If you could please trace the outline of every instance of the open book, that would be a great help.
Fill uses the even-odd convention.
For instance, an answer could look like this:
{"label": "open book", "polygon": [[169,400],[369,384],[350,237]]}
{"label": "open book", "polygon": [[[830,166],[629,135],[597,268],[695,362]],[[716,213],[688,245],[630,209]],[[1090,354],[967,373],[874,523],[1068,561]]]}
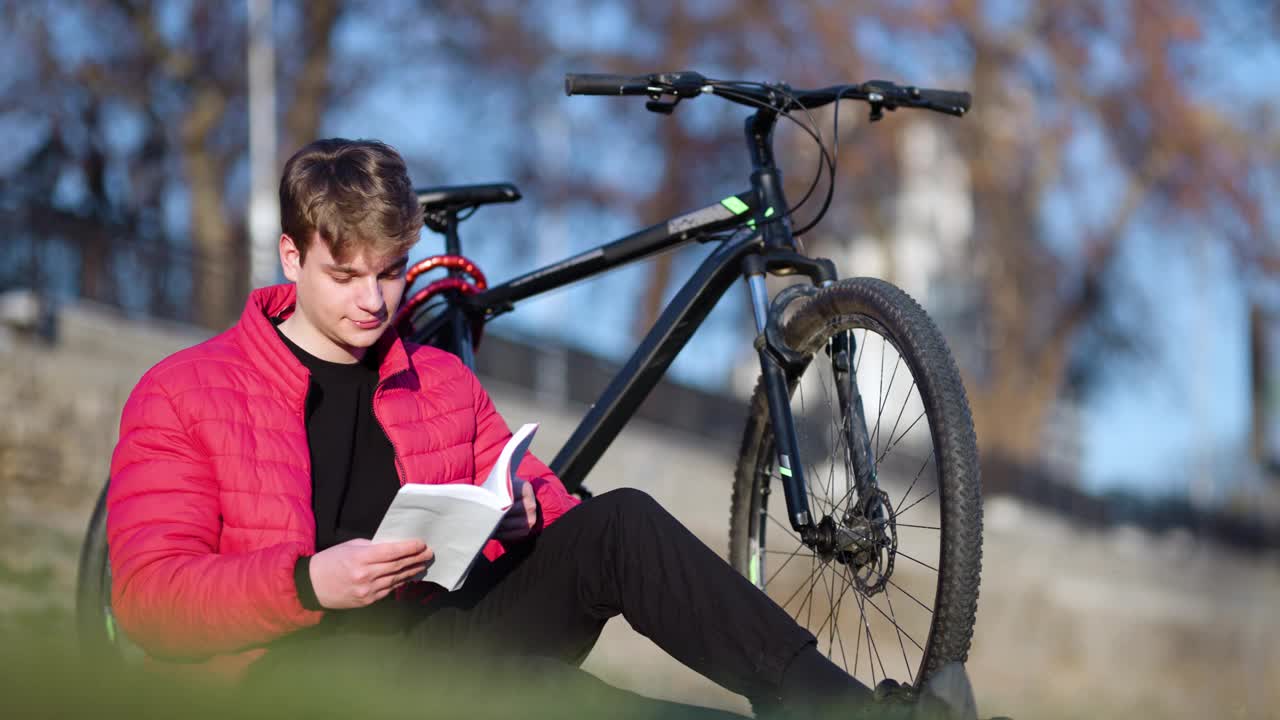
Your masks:
{"label": "open book", "polygon": [[484,483],[480,485],[452,484],[406,484],[398,491],[372,539],[377,542],[419,539],[434,551],[434,560],[423,573],[412,579],[436,583],[451,591],[461,586],[475,560],[513,502],[513,484],[516,470],[527,450],[538,427],[536,423],[523,425],[506,444]]}

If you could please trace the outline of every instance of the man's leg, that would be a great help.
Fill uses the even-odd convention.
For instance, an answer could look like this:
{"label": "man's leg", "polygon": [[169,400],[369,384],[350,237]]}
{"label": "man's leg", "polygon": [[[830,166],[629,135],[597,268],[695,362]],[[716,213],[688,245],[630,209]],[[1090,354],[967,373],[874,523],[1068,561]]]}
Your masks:
{"label": "man's leg", "polygon": [[804,651],[811,651],[816,640],[757,588],[731,568],[648,495],[625,488],[601,495],[568,512],[539,536],[494,563],[479,563],[463,588],[436,600],[408,634],[425,648],[479,648],[504,654],[541,655],[579,662],[591,648],[608,618],[621,614],[639,631],[681,662],[727,688],[752,698],[778,696],[786,668]]}

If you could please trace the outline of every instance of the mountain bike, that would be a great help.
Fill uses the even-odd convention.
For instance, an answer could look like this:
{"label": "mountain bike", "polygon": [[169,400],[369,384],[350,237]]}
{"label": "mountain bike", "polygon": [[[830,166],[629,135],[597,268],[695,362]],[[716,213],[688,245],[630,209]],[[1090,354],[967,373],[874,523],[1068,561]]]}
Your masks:
{"label": "mountain bike", "polygon": [[[699,242],[712,247],[550,464],[569,490],[587,496],[583,480],[723,294],[742,277],[755,323],[760,376],[751,400],[734,477],[729,513],[729,562],[818,637],[820,650],[870,686],[887,676],[921,683],[944,662],[966,660],[976,611],[981,559],[981,486],[974,431],[962,381],[946,343],[926,312],[901,289],[868,276],[840,280],[831,261],[800,253],[796,238],[816,225],[831,203],[836,165],[809,111],[837,102],[833,123],[838,138],[838,101],[866,102],[873,121],[898,108],[923,108],[962,117],[969,108],[969,93],[924,89],[877,81],[807,91],[776,84],[712,80],[692,71],[638,76],[567,74],[564,88],[569,95],[644,96],[648,110],[670,115],[681,102],[708,94],[752,108],[744,129],[752,170],[748,190],[491,287],[477,265],[463,256],[458,225],[482,206],[521,198],[512,184],[437,187],[418,191],[427,227],[443,235],[445,252],[417,263],[407,272],[410,285],[437,268],[448,273],[408,296],[395,321],[404,337],[452,351],[471,367],[486,324],[529,298],[681,246]],[[125,657],[138,652],[117,628],[110,607],[110,569],[106,553],[104,488],[81,551],[77,614],[84,647]],[[801,203],[788,205],[774,153],[773,134],[780,117],[794,122],[817,141],[822,162]],[[801,229],[791,227],[796,210],[813,195],[825,168],[830,177],[822,209]],[[796,280],[771,296],[765,278],[769,275]]]}

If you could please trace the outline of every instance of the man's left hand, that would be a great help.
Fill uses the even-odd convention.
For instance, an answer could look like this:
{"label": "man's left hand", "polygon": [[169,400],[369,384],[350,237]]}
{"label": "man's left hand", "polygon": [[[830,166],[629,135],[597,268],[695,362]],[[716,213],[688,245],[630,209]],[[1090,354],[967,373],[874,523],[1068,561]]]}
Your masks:
{"label": "man's left hand", "polygon": [[493,538],[500,540],[520,540],[529,536],[537,522],[538,516],[538,503],[531,483],[517,478],[513,482],[513,504],[499,524]]}

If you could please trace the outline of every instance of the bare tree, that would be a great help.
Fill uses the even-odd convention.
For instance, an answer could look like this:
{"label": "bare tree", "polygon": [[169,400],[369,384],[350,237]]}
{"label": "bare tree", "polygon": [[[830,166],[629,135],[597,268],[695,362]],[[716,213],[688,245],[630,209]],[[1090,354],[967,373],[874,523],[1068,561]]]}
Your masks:
{"label": "bare tree", "polygon": [[[984,453],[1002,468],[1037,464],[1048,414],[1057,401],[1112,364],[1120,350],[1143,347],[1141,326],[1114,326],[1134,297],[1117,263],[1142,227],[1150,232],[1170,231],[1170,252],[1181,252],[1191,226],[1232,250],[1243,266],[1273,273],[1280,255],[1273,227],[1264,222],[1258,178],[1276,174],[1275,109],[1237,114],[1204,86],[1213,73],[1199,52],[1224,19],[1219,9],[1188,2],[1043,2],[997,17],[972,0],[932,3],[793,4],[761,0],[717,8],[678,3],[627,8],[627,19],[644,48],[579,51],[579,69],[637,73],[688,67],[748,78],[814,86],[886,76],[921,85],[968,87],[975,94],[975,111],[963,121],[942,123],[968,166],[975,220],[971,271],[978,284],[973,308],[981,338],[953,337],[954,343],[979,342],[965,371]],[[848,244],[855,235],[892,243],[891,200],[899,185],[900,117],[868,131],[845,109],[840,160],[841,185],[827,220],[814,234],[819,242]],[[714,136],[691,132],[678,111],[651,140],[666,157],[661,183],[620,203],[642,218],[681,212],[700,187],[742,174],[739,125],[725,121]],[[470,3],[479,27],[491,30],[471,47],[477,67],[531,68],[563,54],[533,10],[499,3]],[[783,127],[779,139],[790,198],[802,196],[816,155],[809,139]],[[670,280],[669,259],[655,262],[634,320],[638,329],[651,323]],[[1044,219],[1051,200],[1077,214],[1065,238]],[[1102,148],[1094,168],[1080,168],[1082,138]],[[1118,187],[1106,203],[1090,203],[1104,178]],[[1262,27],[1275,19],[1247,2],[1232,9],[1263,14]],[[879,45],[863,48],[860,30],[871,30]],[[829,110],[816,114],[829,140]]]}
{"label": "bare tree", "polygon": [[[1119,264],[1137,237],[1136,228],[1166,235],[1168,253],[1186,253],[1200,237],[1231,249],[1245,273],[1273,274],[1279,251],[1274,227],[1263,220],[1262,177],[1276,178],[1275,108],[1226,105],[1204,84],[1219,71],[1203,55],[1210,36],[1258,11],[1247,3],[1232,4],[1230,12],[1193,3],[1042,2],[995,20],[981,3],[961,1],[920,6],[885,3],[859,6],[858,11],[902,57],[862,58],[869,73],[901,72],[913,58],[937,53],[969,68],[959,81],[974,91],[975,109],[964,121],[939,124],[954,137],[968,167],[975,215],[973,268],[979,287],[974,311],[981,331],[976,362],[964,368],[981,444],[996,485],[1014,477],[1005,472],[1038,464],[1048,413],[1063,394],[1083,392],[1120,357],[1149,361],[1143,349],[1149,341],[1140,314],[1122,310],[1140,301]],[[853,217],[865,221],[881,216],[874,198],[860,197],[852,202]],[[1045,219],[1051,201],[1075,214],[1066,231]],[[822,36],[832,54],[841,51],[843,33]],[[1102,148],[1081,168],[1082,141]],[[1097,200],[1102,182],[1112,189],[1106,203]],[[845,29],[853,19],[824,24]],[[958,336],[955,344],[974,343],[972,336]]]}
{"label": "bare tree", "polygon": [[[37,245],[60,239],[71,247],[79,265],[78,293],[100,301],[128,304],[126,296],[144,296],[143,307],[152,314],[189,318],[214,329],[234,321],[246,290],[246,231],[241,210],[248,187],[236,173],[245,161],[247,139],[244,7],[238,3],[198,2],[185,9],[155,1],[101,0],[65,8],[7,2],[2,11],[13,40],[25,46],[34,73],[7,84],[0,107],[7,112],[36,111],[48,120],[35,146],[12,171],[10,207],[22,208],[25,230]],[[301,48],[283,62],[281,83],[290,101],[283,125],[290,143],[313,138],[331,98],[328,74],[330,38],[342,11],[336,0],[306,4],[301,26],[283,28],[291,47]],[[55,187],[70,182],[76,189],[59,197]],[[176,207],[186,207],[176,223],[171,221]]]}

